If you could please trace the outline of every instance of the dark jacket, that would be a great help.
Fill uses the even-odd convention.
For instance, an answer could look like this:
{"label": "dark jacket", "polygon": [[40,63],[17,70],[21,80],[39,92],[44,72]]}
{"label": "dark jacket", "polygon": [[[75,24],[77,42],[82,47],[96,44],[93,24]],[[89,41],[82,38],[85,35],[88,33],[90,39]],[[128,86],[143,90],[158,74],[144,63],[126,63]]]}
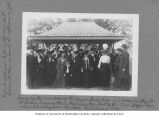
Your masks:
{"label": "dark jacket", "polygon": [[129,56],[128,52],[124,51],[126,52],[124,52],[121,54],[117,56],[115,64],[115,70],[117,74],[115,75],[120,79],[128,79],[129,77]]}

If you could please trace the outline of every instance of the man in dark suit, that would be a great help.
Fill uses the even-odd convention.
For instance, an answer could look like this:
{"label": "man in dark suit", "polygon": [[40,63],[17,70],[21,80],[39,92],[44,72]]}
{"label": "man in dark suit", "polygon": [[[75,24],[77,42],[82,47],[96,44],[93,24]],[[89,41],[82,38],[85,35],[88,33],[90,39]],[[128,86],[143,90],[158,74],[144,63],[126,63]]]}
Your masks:
{"label": "man in dark suit", "polygon": [[82,58],[81,67],[81,72],[82,78],[81,76],[82,80],[82,86],[84,86],[86,88],[90,87],[89,86],[90,70],[90,63],[88,55],[88,51],[85,51],[84,53],[84,57]]}
{"label": "man in dark suit", "polygon": [[27,84],[29,88],[33,88],[35,84],[36,80],[35,77],[36,79],[36,74],[37,62],[36,57],[34,55],[34,51],[31,49],[27,51],[29,51],[27,54]]}
{"label": "man in dark suit", "polygon": [[127,51],[127,47],[128,49],[127,45],[124,44],[119,50],[118,48],[118,53],[119,53],[116,59],[115,66],[115,83],[116,87],[122,90],[129,90],[129,53]]}
{"label": "man in dark suit", "polygon": [[90,75],[89,79],[90,83],[89,83],[91,88],[92,87],[93,87],[98,85],[97,81],[99,80],[97,80],[98,76],[98,66],[97,68],[98,64],[99,58],[96,54],[95,51],[91,51],[90,54],[89,58],[90,66]]}
{"label": "man in dark suit", "polygon": [[73,77],[72,72],[72,67],[70,61],[67,61],[66,63],[66,67],[64,75],[66,83],[66,88],[70,88],[68,87],[72,86],[72,78],[73,80],[72,75]]}
{"label": "man in dark suit", "polygon": [[72,68],[72,74],[73,76],[71,82],[72,82],[71,85],[76,87],[80,87],[82,84],[81,80],[82,82],[81,77],[81,56],[79,52],[77,51],[75,51],[73,55],[72,62],[72,66],[71,64]]}

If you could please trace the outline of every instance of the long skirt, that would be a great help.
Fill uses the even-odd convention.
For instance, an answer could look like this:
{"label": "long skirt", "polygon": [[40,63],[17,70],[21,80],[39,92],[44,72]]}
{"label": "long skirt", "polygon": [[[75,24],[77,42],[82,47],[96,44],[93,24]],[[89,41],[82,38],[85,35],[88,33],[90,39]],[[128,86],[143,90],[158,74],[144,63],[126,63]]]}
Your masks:
{"label": "long skirt", "polygon": [[110,83],[110,74],[111,76],[109,64],[103,63],[105,64],[101,64],[100,71],[100,82],[101,86],[108,87],[109,87]]}
{"label": "long skirt", "polygon": [[98,80],[99,76],[99,70],[96,68],[94,69],[90,72],[89,83],[90,81],[90,87],[95,87],[99,85],[99,78]]}
{"label": "long skirt", "polygon": [[88,70],[84,70],[82,73],[82,86],[84,86],[86,88],[90,87],[89,86],[89,71]]}
{"label": "long skirt", "polygon": [[65,82],[64,71],[59,71],[56,76],[54,83],[54,87],[57,88],[65,88]]}
{"label": "long skirt", "polygon": [[72,74],[71,85],[75,87],[81,87],[83,83],[82,82],[82,78],[81,80],[82,75],[81,77],[81,72],[79,67],[74,67],[73,70]]}

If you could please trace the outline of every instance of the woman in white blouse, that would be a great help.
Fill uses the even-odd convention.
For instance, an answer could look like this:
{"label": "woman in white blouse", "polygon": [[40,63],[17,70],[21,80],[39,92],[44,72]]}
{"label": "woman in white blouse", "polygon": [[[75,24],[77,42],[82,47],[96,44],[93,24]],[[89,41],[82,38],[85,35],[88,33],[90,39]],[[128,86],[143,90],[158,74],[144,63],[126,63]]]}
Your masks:
{"label": "woman in white blouse", "polygon": [[110,57],[108,53],[108,51],[102,51],[102,56],[100,57],[98,67],[100,71],[100,79],[101,85],[105,87],[109,87],[110,83],[110,77],[112,72],[111,72]]}

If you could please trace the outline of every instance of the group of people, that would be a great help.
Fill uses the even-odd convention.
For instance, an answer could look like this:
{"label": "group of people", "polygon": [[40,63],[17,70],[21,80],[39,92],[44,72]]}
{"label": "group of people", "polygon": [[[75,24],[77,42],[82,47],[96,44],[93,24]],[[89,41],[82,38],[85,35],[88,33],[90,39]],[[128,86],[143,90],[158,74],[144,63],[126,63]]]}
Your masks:
{"label": "group of people", "polygon": [[127,51],[127,47],[128,46],[124,45],[120,47],[122,48],[115,49],[113,53],[109,51],[109,48],[105,49],[97,50],[85,50],[81,49],[74,51],[76,50],[59,50],[58,48],[54,48],[54,49],[50,51],[46,49],[44,49],[36,50],[32,48],[28,49],[27,56],[27,84],[29,88],[49,87],[58,88],[81,88],[102,87],[109,88],[112,83],[115,88],[122,90],[129,90],[130,88],[129,77],[129,55]]}

